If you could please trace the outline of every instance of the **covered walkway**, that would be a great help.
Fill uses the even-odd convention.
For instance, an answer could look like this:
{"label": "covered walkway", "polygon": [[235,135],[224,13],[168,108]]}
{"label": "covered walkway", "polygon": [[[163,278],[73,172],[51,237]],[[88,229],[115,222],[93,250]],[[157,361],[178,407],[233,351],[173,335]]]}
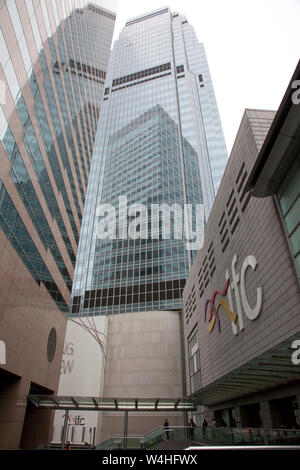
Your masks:
{"label": "covered walkway", "polygon": [[84,411],[124,411],[124,431],[123,436],[124,448],[127,448],[128,426],[128,422],[129,412],[145,411],[152,412],[165,412],[169,413],[181,411],[185,413],[190,412],[195,412],[200,404],[200,398],[196,397],[166,398],[117,398],[95,397],[62,396],[46,395],[29,395],[28,399],[36,408],[51,410],[65,410],[63,431],[62,448],[65,447],[69,414],[69,410]]}

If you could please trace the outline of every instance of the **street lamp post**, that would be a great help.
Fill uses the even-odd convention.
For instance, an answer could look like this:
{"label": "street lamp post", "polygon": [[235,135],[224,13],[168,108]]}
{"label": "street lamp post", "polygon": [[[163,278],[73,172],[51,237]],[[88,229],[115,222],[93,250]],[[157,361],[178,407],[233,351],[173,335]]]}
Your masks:
{"label": "street lamp post", "polygon": [[64,451],[67,438],[68,427],[69,415],[69,410],[67,410],[65,411],[64,420],[63,434],[62,439],[62,451],[63,449]]}

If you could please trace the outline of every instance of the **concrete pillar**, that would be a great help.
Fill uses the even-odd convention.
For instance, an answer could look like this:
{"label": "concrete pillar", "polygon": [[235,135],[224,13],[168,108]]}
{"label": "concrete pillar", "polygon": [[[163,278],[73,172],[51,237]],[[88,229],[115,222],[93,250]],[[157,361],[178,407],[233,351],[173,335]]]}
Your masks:
{"label": "concrete pillar", "polygon": [[64,419],[63,433],[62,440],[62,447],[61,445],[62,450],[64,450],[66,445],[67,437],[68,426],[69,418],[69,410],[65,410]]}
{"label": "concrete pillar", "polygon": [[242,426],[241,419],[241,413],[240,408],[239,406],[235,406],[234,409],[234,418],[236,423],[236,427],[239,428],[243,427]]}
{"label": "concrete pillar", "polygon": [[124,437],[123,448],[126,449],[127,449],[127,445],[128,429],[128,412],[126,409],[124,417]]}
{"label": "concrete pillar", "polygon": [[298,394],[296,395],[297,405],[297,409],[294,409],[294,412],[297,424],[298,424],[299,427],[300,425],[300,394]]}
{"label": "concrete pillar", "polygon": [[214,410],[211,408],[205,406],[201,406],[200,411],[199,421],[199,425],[202,426],[202,425],[204,418],[208,421],[209,425],[210,425],[214,416]]}
{"label": "concrete pillar", "polygon": [[27,396],[29,392],[30,382],[24,379],[18,379],[7,385],[0,391],[0,428],[2,431],[0,434],[0,449],[19,449],[22,434],[24,418],[25,416],[27,404]]}
{"label": "concrete pillar", "polygon": [[262,422],[264,428],[268,429],[273,427],[273,423],[271,409],[269,401],[264,401],[260,402],[260,414]]}

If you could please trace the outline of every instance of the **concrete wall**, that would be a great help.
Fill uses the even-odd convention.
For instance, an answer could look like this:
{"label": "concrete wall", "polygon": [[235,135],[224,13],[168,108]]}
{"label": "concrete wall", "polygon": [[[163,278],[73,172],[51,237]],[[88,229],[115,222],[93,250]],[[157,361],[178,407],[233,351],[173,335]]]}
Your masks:
{"label": "concrete wall", "polygon": [[[1,248],[0,265],[0,339],[5,345],[6,354],[0,366],[0,449],[17,449],[21,446],[27,448],[35,448],[40,444],[49,444],[52,419],[53,415],[40,410],[34,417],[34,424],[30,430],[30,425],[32,415],[27,405],[27,396],[34,386],[35,393],[55,393],[58,386],[59,376],[66,324],[66,320],[56,306],[44,286],[36,283],[14,250],[2,231],[0,231],[0,244]],[[53,358],[49,361],[47,355],[48,336],[53,327],[56,331],[56,345]]]}
{"label": "concrete wall", "polygon": [[[274,116],[273,112],[246,110],[206,228],[204,245],[197,256],[183,294],[185,333],[187,340],[192,331],[198,330],[199,338],[202,386],[204,387],[224,375],[234,370],[300,331],[300,314],[299,310],[300,292],[290,254],[274,201],[272,197],[262,199],[250,198],[243,194],[243,188]],[[222,307],[219,311],[221,326],[221,333],[216,325],[210,334],[208,330],[208,320],[204,322],[204,309],[206,300],[211,299],[215,290],[223,290],[226,283],[226,270],[228,270],[231,286],[233,281],[232,260],[236,254],[236,262],[234,268],[239,278],[236,290],[231,289],[233,312],[239,312],[235,294],[239,292],[244,329],[238,324],[237,335],[233,334],[232,324]],[[251,254],[258,261],[255,269],[248,267],[245,272],[246,299],[253,310],[257,304],[260,289],[262,293],[262,302],[260,312],[256,319],[252,320],[247,317],[241,293],[241,269],[245,258]],[[222,298],[219,294],[214,305]],[[224,298],[230,303],[228,294]]]}
{"label": "concrete wall", "polygon": [[[93,317],[96,327],[104,341],[105,356],[98,344],[88,331],[72,320],[68,320],[58,394],[68,396],[82,396],[118,398],[179,398],[183,396],[181,319],[179,312],[167,311],[157,311],[153,312],[141,312],[107,316]],[[70,411],[68,439],[77,444],[92,443],[94,432],[96,444],[110,437],[124,436],[124,412],[109,412],[77,411]],[[128,435],[142,435],[162,425],[167,415],[171,425],[183,425],[183,413],[167,413],[129,412]],[[64,411],[56,411],[52,439],[53,443],[61,442],[62,427],[64,422]],[[80,416],[82,426],[74,425],[75,416]],[[83,318],[85,325],[91,326],[92,318]],[[71,439],[73,426],[75,439]],[[83,440],[83,428],[85,428]]]}
{"label": "concrete wall", "polygon": [[[91,397],[99,397],[103,395],[104,372],[105,362],[105,354],[108,322],[108,318],[104,316],[90,317],[80,319],[68,320],[65,340],[64,351],[61,366],[61,373],[58,391],[58,395],[65,396],[82,397],[86,396]],[[72,443],[81,444],[87,443],[92,444],[101,416],[100,412],[70,410],[69,415],[69,425],[68,438]],[[62,429],[64,422],[64,411],[56,411],[55,415],[52,439],[53,443],[61,442]],[[103,342],[103,351],[98,342],[94,337],[96,329],[99,337]]]}
{"label": "concrete wall", "polygon": [[[179,313],[170,311],[155,311],[151,312],[140,312],[108,316],[108,328],[107,351],[104,384],[104,396],[120,398],[124,397],[133,398],[178,398],[183,396],[182,369],[181,326]],[[166,413],[137,413],[129,412],[128,435],[142,435],[162,425],[166,417]],[[122,436],[124,427],[124,413],[114,412],[103,412],[100,441],[113,436]],[[171,413],[168,416],[170,425],[183,425],[183,413]]]}

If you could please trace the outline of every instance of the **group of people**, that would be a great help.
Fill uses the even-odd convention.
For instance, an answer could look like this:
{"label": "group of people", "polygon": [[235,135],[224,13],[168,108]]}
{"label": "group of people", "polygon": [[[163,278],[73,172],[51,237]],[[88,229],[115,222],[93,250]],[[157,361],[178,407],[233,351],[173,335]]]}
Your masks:
{"label": "group of people", "polygon": [[[189,426],[188,424],[189,432],[189,438],[192,440],[194,437],[194,429],[196,425],[192,417],[191,417],[189,421]],[[169,432],[170,432],[168,419],[166,417],[163,427],[166,433],[166,439],[169,440]],[[203,436],[204,435],[205,435],[208,424],[207,420],[204,418],[202,425]],[[215,419],[213,417],[211,426],[213,427],[217,427],[217,423]],[[226,422],[222,419],[219,425],[221,427],[226,427]]]}

